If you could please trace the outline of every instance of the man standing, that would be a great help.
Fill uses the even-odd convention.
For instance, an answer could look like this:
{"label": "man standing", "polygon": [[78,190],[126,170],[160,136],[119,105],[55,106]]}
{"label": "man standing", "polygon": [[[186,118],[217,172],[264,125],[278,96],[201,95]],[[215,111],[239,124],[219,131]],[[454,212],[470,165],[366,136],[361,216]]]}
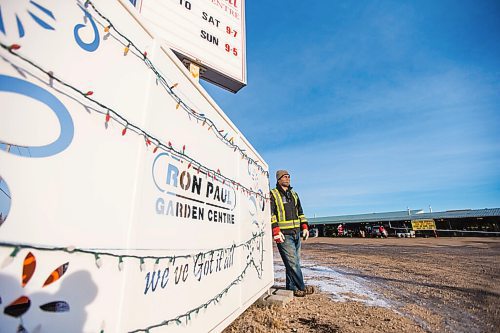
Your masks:
{"label": "man standing", "polygon": [[271,225],[273,237],[277,244],[278,249],[286,269],[286,289],[294,291],[294,296],[299,297],[314,293],[314,288],[311,286],[305,286],[300,264],[300,260],[301,238],[307,240],[309,235],[307,219],[303,213],[299,197],[290,185],[290,176],[287,170],[277,170],[276,175],[277,183],[275,188],[271,190]]}

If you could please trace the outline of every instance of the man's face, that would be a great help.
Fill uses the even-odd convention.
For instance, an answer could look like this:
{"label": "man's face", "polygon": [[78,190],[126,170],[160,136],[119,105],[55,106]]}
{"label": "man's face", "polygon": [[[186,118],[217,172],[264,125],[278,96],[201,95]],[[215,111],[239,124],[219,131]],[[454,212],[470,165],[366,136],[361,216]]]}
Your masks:
{"label": "man's face", "polygon": [[283,187],[289,187],[290,185],[290,176],[288,175],[284,175],[278,180],[278,184]]}

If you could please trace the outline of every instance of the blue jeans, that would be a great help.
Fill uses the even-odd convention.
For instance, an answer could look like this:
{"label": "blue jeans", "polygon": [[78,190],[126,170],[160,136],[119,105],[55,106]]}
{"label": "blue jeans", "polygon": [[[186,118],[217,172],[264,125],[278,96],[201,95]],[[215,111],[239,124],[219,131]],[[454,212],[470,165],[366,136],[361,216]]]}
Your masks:
{"label": "blue jeans", "polygon": [[301,269],[300,260],[301,240],[301,236],[300,231],[296,230],[293,234],[285,234],[285,241],[282,243],[277,243],[278,249],[286,269],[286,290],[304,290],[305,286]]}

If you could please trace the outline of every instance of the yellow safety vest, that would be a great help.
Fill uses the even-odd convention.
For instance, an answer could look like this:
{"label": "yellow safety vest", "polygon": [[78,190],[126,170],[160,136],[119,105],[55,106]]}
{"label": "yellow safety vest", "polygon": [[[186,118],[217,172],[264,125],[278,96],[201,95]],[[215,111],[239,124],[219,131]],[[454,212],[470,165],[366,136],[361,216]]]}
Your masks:
{"label": "yellow safety vest", "polygon": [[[277,188],[271,190],[271,194],[273,195],[277,210],[276,215],[272,215],[271,220],[271,224],[277,223],[281,230],[297,228],[300,227],[300,223],[304,223],[307,222],[306,216],[302,214],[300,216],[297,210],[297,215],[299,219],[293,220],[286,220],[286,216],[285,209],[281,194]],[[294,207],[297,209],[298,196],[295,191],[291,190],[292,196],[294,200]]]}

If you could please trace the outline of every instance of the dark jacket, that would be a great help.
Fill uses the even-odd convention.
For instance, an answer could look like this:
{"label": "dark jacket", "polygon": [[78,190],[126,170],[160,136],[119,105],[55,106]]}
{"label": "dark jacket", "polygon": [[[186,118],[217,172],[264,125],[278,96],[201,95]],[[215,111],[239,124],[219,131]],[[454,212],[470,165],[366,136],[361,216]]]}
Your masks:
{"label": "dark jacket", "polygon": [[[294,230],[307,229],[308,225],[307,220],[303,212],[300,200],[297,193],[293,191],[291,185],[286,191],[278,184],[276,184],[276,188],[271,191],[270,199],[271,215],[271,226],[273,230],[273,235],[274,235],[280,232],[287,233]],[[278,204],[275,199],[276,193],[278,193],[283,203],[284,212],[284,216],[278,212]]]}

